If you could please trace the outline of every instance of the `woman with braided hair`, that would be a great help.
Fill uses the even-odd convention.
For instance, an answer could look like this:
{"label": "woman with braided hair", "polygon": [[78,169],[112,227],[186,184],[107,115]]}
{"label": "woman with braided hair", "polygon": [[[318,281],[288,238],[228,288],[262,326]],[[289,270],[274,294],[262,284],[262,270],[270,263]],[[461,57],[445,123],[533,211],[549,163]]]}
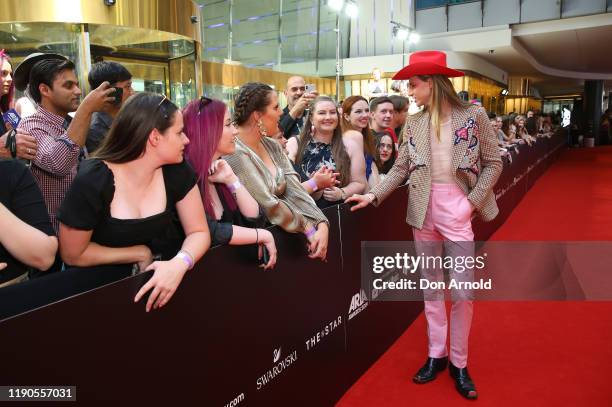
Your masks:
{"label": "woman with braided hair", "polygon": [[[277,142],[268,136],[278,131],[278,124],[281,113],[276,92],[268,85],[261,83],[247,83],[241,87],[235,100],[234,122],[238,129],[239,134],[236,143],[236,152],[226,159],[242,184],[259,204],[272,224],[278,225],[289,233],[304,233],[308,240],[309,258],[326,259],[329,232],[327,219],[301,184],[297,173]],[[305,183],[311,189],[318,189],[317,182],[310,180]]]}

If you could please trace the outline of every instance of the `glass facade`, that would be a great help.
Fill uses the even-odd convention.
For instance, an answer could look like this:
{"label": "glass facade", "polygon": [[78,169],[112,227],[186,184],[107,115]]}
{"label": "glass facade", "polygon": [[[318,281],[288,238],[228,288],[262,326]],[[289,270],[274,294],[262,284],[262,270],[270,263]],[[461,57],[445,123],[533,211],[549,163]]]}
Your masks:
{"label": "glass facade", "polygon": [[[162,31],[110,25],[32,22],[34,23],[0,23],[0,48],[5,49],[12,57],[13,69],[29,54],[35,52],[50,52],[62,54],[74,62],[76,67],[81,89],[88,92],[87,76],[91,64],[103,60],[112,60],[124,64],[133,76],[133,83],[136,90],[164,93],[180,106],[197,96],[195,64],[195,42],[183,36]],[[22,96],[18,91],[16,97]]]}
{"label": "glass facade", "polygon": [[[349,30],[350,21],[344,13],[338,14],[327,6],[325,0],[262,0],[254,3],[250,0],[196,0],[201,9],[202,50],[201,54],[204,72],[203,91],[207,96],[218,98],[231,105],[239,84],[247,80],[256,80],[265,82],[274,86],[269,75],[263,74],[257,70],[273,71],[315,77],[334,77],[336,72],[337,16],[340,29],[340,58],[348,58]],[[225,63],[227,67],[220,76],[227,77],[232,75],[230,66],[237,64],[252,70],[248,76],[232,78],[230,85],[226,80],[219,84],[219,75],[205,73],[212,68],[209,63]],[[282,85],[275,81],[277,90],[283,90],[285,78]],[[284,95],[280,92],[281,105],[285,104]],[[333,95],[336,90],[330,89],[326,94]]]}
{"label": "glass facade", "polygon": [[456,4],[473,2],[478,0],[416,0],[416,6],[415,4],[416,9],[423,9],[443,6]]}
{"label": "glass facade", "polygon": [[[336,38],[336,12],[330,9],[320,0],[261,0],[255,4],[250,0],[197,0],[201,7],[203,42],[203,59],[214,62],[235,61],[252,68],[260,68],[322,76],[335,76]],[[348,56],[348,19],[343,13],[340,17],[341,45],[341,57]]]}
{"label": "glass facade", "polygon": [[[2,23],[0,26],[0,49],[4,49],[11,57],[13,69],[29,54],[35,52],[41,52],[58,53],[64,55],[73,61],[78,68],[83,62],[82,54],[79,45],[82,33],[80,24],[64,23]],[[78,77],[80,82],[86,81],[86,73],[78,71]],[[22,96],[22,93],[16,90],[16,99]]]}

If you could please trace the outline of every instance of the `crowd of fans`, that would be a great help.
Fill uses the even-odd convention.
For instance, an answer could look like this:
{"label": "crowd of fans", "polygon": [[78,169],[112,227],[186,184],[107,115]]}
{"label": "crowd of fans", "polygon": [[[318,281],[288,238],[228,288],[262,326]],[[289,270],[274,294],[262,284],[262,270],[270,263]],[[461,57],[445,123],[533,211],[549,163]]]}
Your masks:
{"label": "crowd of fans", "polygon": [[537,114],[532,110],[528,110],[525,115],[519,114],[512,112],[508,115],[498,116],[494,113],[488,113],[492,126],[497,131],[498,137],[498,144],[502,155],[507,156],[511,160],[510,150],[516,150],[516,145],[523,144],[533,146],[536,142],[538,138],[551,138],[555,130],[551,115],[545,114]]}
{"label": "crowd of fans", "polygon": [[[329,232],[328,220],[320,209],[343,202],[349,195],[366,193],[385,177],[395,162],[410,99],[398,95],[373,97],[350,96],[338,106],[334,100],[309,88],[300,76],[289,77],[285,91],[287,106],[282,110],[275,90],[262,83],[244,83],[235,99],[233,114],[223,102],[205,97],[192,101],[181,111],[165,96],[145,92],[134,94],[129,70],[115,62],[99,62],[93,65],[88,78],[92,91],[82,100],[73,62],[57,54],[31,54],[14,71],[7,54],[0,53],[2,80],[0,107],[4,116],[0,128],[0,176],[6,183],[0,194],[0,287],[10,285],[51,271],[121,266],[127,274],[153,269],[154,274],[135,297],[136,302],[148,292],[147,311],[167,304],[185,275],[212,245],[255,245],[262,268],[273,268],[278,255],[274,239],[267,226],[273,223],[288,232],[304,234],[309,257],[326,261]],[[538,138],[552,136],[551,118],[528,111],[527,115],[489,116],[499,136],[500,153],[505,154],[518,143],[534,144]],[[18,111],[23,117],[14,130],[6,115],[15,114],[13,96],[15,86],[27,95]]]}

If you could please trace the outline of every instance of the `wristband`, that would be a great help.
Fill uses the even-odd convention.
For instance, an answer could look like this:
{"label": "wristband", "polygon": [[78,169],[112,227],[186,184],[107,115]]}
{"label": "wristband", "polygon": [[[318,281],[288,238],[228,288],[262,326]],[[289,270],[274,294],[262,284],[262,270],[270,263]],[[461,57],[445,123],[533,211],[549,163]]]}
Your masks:
{"label": "wristband", "polygon": [[311,226],[305,233],[306,237],[309,239],[313,237],[317,230],[314,226]]}
{"label": "wristband", "polygon": [[193,259],[191,255],[187,252],[183,250],[182,250],[180,251],[179,251],[175,257],[176,257],[184,261],[188,266],[188,270],[192,269],[194,265]]}
{"label": "wristband", "polygon": [[242,186],[239,180],[238,180],[233,183],[227,185],[227,186],[231,193],[234,193]]}
{"label": "wristband", "polygon": [[313,179],[309,179],[306,183],[312,190],[312,192],[314,192],[318,190],[318,187],[316,183]]}

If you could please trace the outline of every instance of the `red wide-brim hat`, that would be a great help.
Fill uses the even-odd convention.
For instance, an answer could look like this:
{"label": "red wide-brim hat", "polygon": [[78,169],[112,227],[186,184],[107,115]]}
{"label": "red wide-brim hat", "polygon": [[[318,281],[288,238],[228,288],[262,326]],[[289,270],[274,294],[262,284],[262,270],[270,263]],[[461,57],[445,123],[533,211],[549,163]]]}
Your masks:
{"label": "red wide-brim hat", "polygon": [[442,75],[448,77],[455,77],[464,76],[463,72],[456,70],[447,67],[446,58],[446,53],[439,51],[419,51],[411,54],[409,60],[409,64],[394,75],[392,79],[397,80],[406,80],[414,76],[421,75]]}

